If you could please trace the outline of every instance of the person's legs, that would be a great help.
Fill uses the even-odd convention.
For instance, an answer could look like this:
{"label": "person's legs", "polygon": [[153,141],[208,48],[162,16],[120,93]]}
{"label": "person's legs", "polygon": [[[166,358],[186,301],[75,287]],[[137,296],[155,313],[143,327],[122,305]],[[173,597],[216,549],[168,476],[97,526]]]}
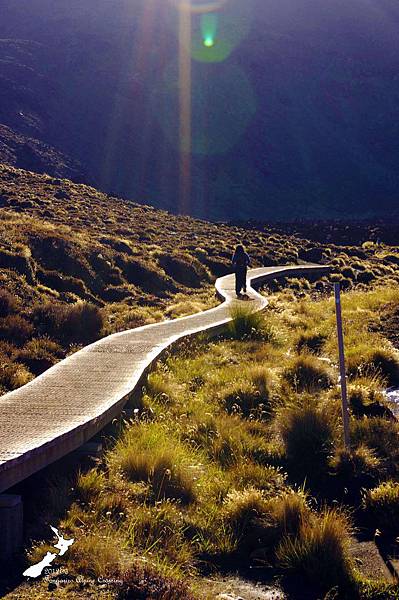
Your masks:
{"label": "person's legs", "polygon": [[245,277],[245,273],[241,269],[237,271],[236,276],[236,292],[238,296],[241,294],[241,291],[244,286],[245,289],[245,284],[246,282]]}
{"label": "person's legs", "polygon": [[241,292],[241,287],[240,275],[239,271],[236,272],[235,281],[235,285],[236,295],[239,296],[240,296]]}

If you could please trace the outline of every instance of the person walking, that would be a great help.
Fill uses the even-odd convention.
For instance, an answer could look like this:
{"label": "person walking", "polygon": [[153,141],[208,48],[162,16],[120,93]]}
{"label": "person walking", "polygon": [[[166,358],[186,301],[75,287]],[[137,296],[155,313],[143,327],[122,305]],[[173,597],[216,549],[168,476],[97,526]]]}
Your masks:
{"label": "person walking", "polygon": [[241,289],[246,293],[246,288],[247,270],[250,263],[250,259],[243,246],[240,243],[236,248],[234,254],[232,258],[232,262],[235,272],[235,286],[236,292],[238,299],[241,295]]}

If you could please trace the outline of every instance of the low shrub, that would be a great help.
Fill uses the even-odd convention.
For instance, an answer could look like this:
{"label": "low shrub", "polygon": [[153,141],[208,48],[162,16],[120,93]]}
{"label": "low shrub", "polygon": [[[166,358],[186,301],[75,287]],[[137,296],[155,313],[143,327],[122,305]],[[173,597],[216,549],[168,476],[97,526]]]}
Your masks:
{"label": "low shrub", "polygon": [[23,365],[16,362],[11,362],[8,360],[0,361],[0,388],[4,388],[4,391],[10,391],[18,389],[33,379],[32,373]]}
{"label": "low shrub", "polygon": [[33,374],[39,375],[52,366],[63,356],[63,350],[57,343],[47,338],[31,339],[18,354],[18,359],[26,365]]}
{"label": "low shrub", "polygon": [[37,305],[33,311],[33,316],[34,322],[39,332],[66,344],[78,343],[89,343],[95,341],[100,335],[103,325],[103,316],[101,311],[98,307],[86,302],[78,302],[78,303],[70,305],[48,303],[43,305]]}
{"label": "low shrub", "polygon": [[8,341],[15,345],[20,346],[24,344],[33,334],[34,328],[31,323],[21,316],[12,314],[0,319],[0,339]]}
{"label": "low shrub", "polygon": [[386,481],[375,488],[365,492],[363,498],[362,507],[373,526],[376,525],[384,534],[395,537],[399,532],[399,483],[392,481]]}
{"label": "low shrub", "polygon": [[8,291],[4,289],[0,289],[0,318],[3,318],[7,316],[11,313],[15,313],[18,308],[19,303],[17,298],[12,294]]}
{"label": "low shrub", "polygon": [[282,375],[283,379],[294,389],[299,392],[314,392],[319,390],[326,389],[332,384],[332,377],[329,369],[324,362],[310,355],[304,354],[292,359],[284,370]]}

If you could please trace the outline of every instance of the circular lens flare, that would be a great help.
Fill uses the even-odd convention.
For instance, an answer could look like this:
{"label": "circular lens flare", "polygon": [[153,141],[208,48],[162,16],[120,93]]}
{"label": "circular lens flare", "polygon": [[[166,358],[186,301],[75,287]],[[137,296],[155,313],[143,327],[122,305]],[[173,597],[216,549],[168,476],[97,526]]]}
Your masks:
{"label": "circular lens flare", "polygon": [[210,48],[214,46],[215,42],[215,40],[211,37],[209,36],[204,39],[204,46],[208,48]]}

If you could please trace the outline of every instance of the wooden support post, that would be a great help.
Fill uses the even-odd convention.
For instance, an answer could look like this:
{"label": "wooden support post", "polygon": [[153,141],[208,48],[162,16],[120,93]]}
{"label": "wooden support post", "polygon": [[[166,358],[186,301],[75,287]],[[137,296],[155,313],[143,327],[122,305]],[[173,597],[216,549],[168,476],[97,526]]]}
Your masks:
{"label": "wooden support post", "polygon": [[23,506],[21,496],[12,494],[0,494],[0,562],[7,561],[11,561],[14,554],[18,552],[22,547],[23,535]]}
{"label": "wooden support post", "polygon": [[334,286],[335,300],[338,344],[339,354],[340,377],[342,404],[342,411],[344,434],[344,442],[346,450],[350,450],[349,416],[347,393],[347,384],[346,375],[345,358],[344,341],[342,321],[341,301],[340,284],[335,282]]}

